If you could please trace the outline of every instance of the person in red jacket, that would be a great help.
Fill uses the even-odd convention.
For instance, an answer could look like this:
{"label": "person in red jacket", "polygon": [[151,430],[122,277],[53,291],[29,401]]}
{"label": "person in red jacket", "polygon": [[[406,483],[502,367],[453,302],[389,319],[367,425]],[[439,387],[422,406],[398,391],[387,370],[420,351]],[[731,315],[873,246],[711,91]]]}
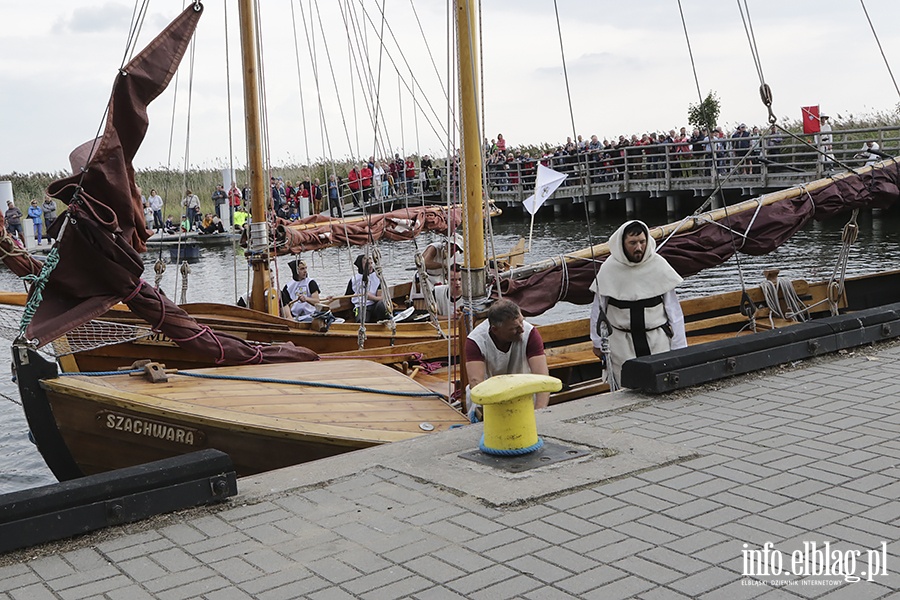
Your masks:
{"label": "person in red jacket", "polygon": [[413,185],[416,175],[416,170],[415,163],[412,159],[412,156],[406,160],[405,165],[405,176],[407,188],[407,194],[412,195],[414,192]]}
{"label": "person in red jacket", "polygon": [[348,174],[348,186],[350,190],[353,204],[356,208],[360,208],[359,195],[360,197],[360,174],[355,164]]}
{"label": "person in red jacket", "polygon": [[362,187],[362,198],[365,205],[372,200],[373,192],[373,172],[368,164],[362,164],[362,168],[360,170],[360,176]]}

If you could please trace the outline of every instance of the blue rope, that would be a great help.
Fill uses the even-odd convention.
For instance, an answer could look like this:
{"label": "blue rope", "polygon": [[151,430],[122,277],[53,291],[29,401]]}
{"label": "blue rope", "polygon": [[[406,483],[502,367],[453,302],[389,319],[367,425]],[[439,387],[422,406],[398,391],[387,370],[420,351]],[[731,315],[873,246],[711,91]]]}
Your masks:
{"label": "blue rope", "polygon": [[199,378],[257,382],[296,385],[353,391],[357,391],[388,395],[410,397],[443,397],[435,392],[411,392],[384,390],[359,386],[308,381],[253,377],[221,375],[180,371],[176,374]]}
{"label": "blue rope", "polygon": [[98,376],[121,375],[125,374],[127,375],[139,373],[143,373],[144,369],[133,369],[131,370],[111,371],[89,372],[69,372],[59,373],[59,376],[81,376],[94,377]]}
{"label": "blue rope", "polygon": [[537,443],[525,448],[504,450],[505,449],[496,449],[485,446],[484,441],[484,435],[482,435],[479,445],[479,449],[484,453],[497,456],[518,456],[532,453],[543,447],[544,443],[543,439],[539,437]]}
{"label": "blue rope", "polygon": [[[409,397],[444,397],[435,392],[412,392],[384,390],[366,387],[298,380],[290,380],[271,378],[219,375],[180,371],[174,374],[198,378],[283,384],[366,392],[387,395]],[[135,373],[144,373],[143,369],[95,372],[78,372],[60,373],[60,376],[88,376],[129,375]]]}

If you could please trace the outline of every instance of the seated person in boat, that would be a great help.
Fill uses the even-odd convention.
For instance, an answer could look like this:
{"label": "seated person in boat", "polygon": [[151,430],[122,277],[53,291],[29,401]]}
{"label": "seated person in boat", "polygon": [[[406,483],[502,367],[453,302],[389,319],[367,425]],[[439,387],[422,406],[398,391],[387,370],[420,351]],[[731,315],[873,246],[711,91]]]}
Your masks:
{"label": "seated person in boat", "polygon": [[163,227],[164,233],[169,234],[174,234],[176,231],[176,226],[172,216],[168,215],[165,222]]}
{"label": "seated person in boat", "polygon": [[365,307],[365,322],[377,322],[387,318],[387,311],[383,297],[383,290],[379,279],[375,272],[374,262],[364,255],[359,255],[354,263],[358,272],[349,280],[345,295],[352,295],[352,302],[354,306],[354,316],[359,323],[363,305]]}
{"label": "seated person in boat", "polygon": [[204,219],[204,226],[200,230],[200,234],[208,234],[225,233],[224,225],[221,220],[217,215],[207,215],[210,217],[208,225]]}
{"label": "seated person in boat", "polygon": [[433,242],[426,247],[422,254],[424,265],[429,278],[433,284],[443,283],[447,281],[447,275],[449,267],[453,260],[457,252],[463,252],[464,248],[464,242],[461,234],[455,234],[446,241]]}
{"label": "seated person in boat", "polygon": [[[648,227],[642,221],[628,221],[609,237],[610,256],[603,262],[590,289],[595,294],[591,312],[591,334],[594,355],[606,360],[611,389],[617,389],[623,363],[629,359],[686,347],[684,316],[675,291],[682,279],[663,257],[656,253],[656,241],[650,236]],[[608,339],[608,357],[603,357],[604,338]]]}
{"label": "seated person in boat", "polygon": [[201,222],[199,223],[198,230],[202,233],[204,229],[205,229],[211,225],[213,216],[211,213],[208,213],[203,215]]}
{"label": "seated person in boat", "polygon": [[191,232],[191,222],[187,215],[182,215],[182,218],[180,226],[180,232]]}
{"label": "seated person in boat", "polygon": [[285,285],[282,291],[283,316],[287,318],[291,317],[301,322],[309,322],[316,311],[316,305],[319,301],[320,288],[316,282],[309,277],[307,265],[301,260],[293,260],[288,263],[292,273],[292,280]]}
{"label": "seated person in boat", "polygon": [[[465,343],[466,363],[466,371],[470,388],[495,375],[529,373],[549,375],[549,371],[542,339],[537,329],[525,321],[517,305],[511,301],[503,299],[494,303],[487,311],[487,319],[474,328],[467,338]],[[535,408],[545,408],[549,402],[549,392],[535,394]]]}
{"label": "seated person in boat", "polygon": [[241,231],[248,220],[250,216],[246,209],[238,205],[235,209],[233,219],[234,227],[237,231]]}
{"label": "seated person in boat", "polygon": [[454,316],[457,312],[462,295],[462,275],[461,268],[457,263],[450,266],[449,280],[448,284],[435,285],[434,294],[438,317],[449,317]]}

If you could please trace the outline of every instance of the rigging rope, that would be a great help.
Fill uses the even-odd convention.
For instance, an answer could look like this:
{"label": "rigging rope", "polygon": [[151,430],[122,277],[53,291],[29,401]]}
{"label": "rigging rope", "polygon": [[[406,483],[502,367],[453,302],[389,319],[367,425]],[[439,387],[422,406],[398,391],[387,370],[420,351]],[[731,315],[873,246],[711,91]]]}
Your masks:
{"label": "rigging rope", "polygon": [[893,84],[899,96],[900,96],[900,89],[892,71],[888,60],[886,56],[877,33],[866,8],[865,2],[864,0],[860,0],[864,13],[874,36],[880,52]]}

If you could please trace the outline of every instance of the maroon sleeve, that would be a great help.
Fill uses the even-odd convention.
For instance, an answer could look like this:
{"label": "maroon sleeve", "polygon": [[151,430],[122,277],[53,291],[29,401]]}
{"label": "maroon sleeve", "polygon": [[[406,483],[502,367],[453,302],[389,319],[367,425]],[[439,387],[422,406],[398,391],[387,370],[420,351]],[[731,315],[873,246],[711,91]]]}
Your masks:
{"label": "maroon sleeve", "polygon": [[[537,356],[544,355],[544,351],[543,340],[538,330],[535,326],[531,331],[526,346],[526,358],[531,358]],[[468,352],[468,345],[467,350]]]}
{"label": "maroon sleeve", "polygon": [[485,362],[482,352],[476,342],[471,339],[467,338],[465,346],[466,358],[466,362],[477,362],[475,361]]}

